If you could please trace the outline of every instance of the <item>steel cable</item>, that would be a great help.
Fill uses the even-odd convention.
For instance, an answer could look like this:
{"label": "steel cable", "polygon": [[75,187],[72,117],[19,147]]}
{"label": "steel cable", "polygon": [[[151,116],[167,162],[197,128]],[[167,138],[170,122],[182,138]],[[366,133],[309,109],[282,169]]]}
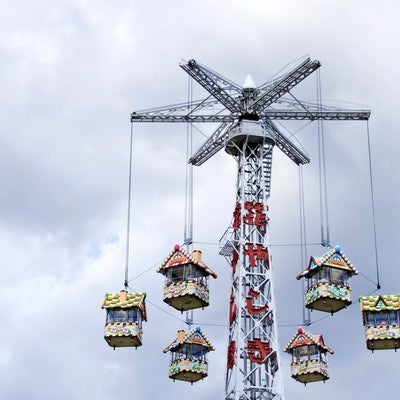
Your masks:
{"label": "steel cable", "polygon": [[130,227],[131,205],[132,179],[132,167],[133,161],[132,163],[133,155],[133,123],[131,123],[130,140],[129,164],[129,168],[128,191],[128,196],[127,217],[126,240],[126,249],[125,272],[125,277],[124,284],[126,290],[128,287],[129,266],[130,244]]}

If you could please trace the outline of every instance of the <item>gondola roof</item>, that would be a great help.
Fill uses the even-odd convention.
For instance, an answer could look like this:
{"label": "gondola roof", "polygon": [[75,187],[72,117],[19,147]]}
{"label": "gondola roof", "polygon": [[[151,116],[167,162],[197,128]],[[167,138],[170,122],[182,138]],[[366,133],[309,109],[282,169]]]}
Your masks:
{"label": "gondola roof", "polygon": [[203,332],[199,329],[201,328],[197,327],[187,331],[187,332],[183,330],[179,330],[177,338],[169,345],[162,351],[165,353],[169,351],[173,351],[184,344],[197,344],[202,346],[208,348],[209,351],[214,351],[215,349],[214,347]]}
{"label": "gondola roof", "polygon": [[118,293],[114,294],[110,293],[106,293],[101,308],[106,309],[118,308],[125,309],[136,307],[140,309],[142,313],[142,318],[147,321],[146,309],[145,304],[146,292],[132,292],[130,293],[125,290],[122,290]]}
{"label": "gondola roof", "polygon": [[168,256],[157,271],[157,272],[161,273],[165,273],[169,268],[181,265],[194,264],[200,269],[204,271],[208,275],[214,276],[212,277],[217,279],[217,274],[210,268],[201,260],[201,251],[195,249],[191,254],[183,248],[178,245],[175,245],[173,250]]}
{"label": "gondola roof", "polygon": [[335,352],[324,343],[323,335],[313,335],[301,328],[298,328],[298,330],[283,351],[290,353],[295,348],[300,346],[315,345],[322,350],[323,350],[332,354]]}
{"label": "gondola roof", "polygon": [[358,271],[346,256],[341,250],[339,246],[336,246],[320,257],[316,257],[312,256],[309,263],[308,267],[301,273],[297,275],[296,279],[300,279],[303,277],[309,277],[314,272],[323,266],[344,270],[348,272],[352,275],[358,274]]}

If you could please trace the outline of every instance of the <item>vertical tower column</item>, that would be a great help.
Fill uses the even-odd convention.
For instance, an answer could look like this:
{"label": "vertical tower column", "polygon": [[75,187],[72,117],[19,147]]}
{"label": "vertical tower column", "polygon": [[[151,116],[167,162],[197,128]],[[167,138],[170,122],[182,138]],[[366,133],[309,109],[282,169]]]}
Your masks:
{"label": "vertical tower column", "polygon": [[229,339],[227,361],[225,400],[284,400],[279,359],[272,272],[268,244],[268,209],[267,202],[270,192],[270,181],[274,140],[271,134],[257,121],[243,121],[230,133],[225,150],[237,159],[238,167],[236,203],[232,223],[221,240],[221,254],[226,257],[232,269],[232,282],[230,298],[229,323]]}

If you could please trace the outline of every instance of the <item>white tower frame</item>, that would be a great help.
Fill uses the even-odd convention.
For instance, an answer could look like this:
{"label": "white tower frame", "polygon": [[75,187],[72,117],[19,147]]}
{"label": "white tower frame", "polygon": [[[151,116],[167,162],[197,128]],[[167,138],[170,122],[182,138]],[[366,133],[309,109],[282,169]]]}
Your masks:
{"label": "white tower frame", "polygon": [[279,365],[279,349],[276,324],[272,269],[268,246],[268,208],[267,201],[269,197],[273,147],[275,143],[273,138],[260,122],[242,120],[238,127],[230,132],[226,150],[236,158],[238,167],[236,201],[233,222],[221,240],[221,254],[226,257],[232,269],[232,281],[229,318],[229,336],[225,393],[225,400],[283,399],[283,388]]}

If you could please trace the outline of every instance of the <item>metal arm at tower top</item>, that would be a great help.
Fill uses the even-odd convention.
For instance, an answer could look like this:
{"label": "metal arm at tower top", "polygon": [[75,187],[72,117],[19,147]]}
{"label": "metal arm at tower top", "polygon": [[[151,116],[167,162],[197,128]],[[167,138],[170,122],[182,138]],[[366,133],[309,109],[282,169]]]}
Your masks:
{"label": "metal arm at tower top", "polygon": [[186,70],[185,68],[191,68],[195,67],[203,71],[203,73],[207,75],[215,82],[225,90],[232,94],[240,95],[242,91],[242,87],[234,82],[219,74],[212,70],[206,66],[193,59],[192,59],[187,62],[183,64],[180,64],[180,67]]}
{"label": "metal arm at tower top", "polygon": [[[235,113],[243,112],[242,108],[236,99],[229,94],[229,91],[233,91],[237,94],[240,87],[231,83],[227,80],[209,70],[194,60],[190,60],[187,64],[181,64],[180,66],[214,97],[220,101],[230,112]],[[225,87],[221,86],[222,82]]]}
{"label": "metal arm at tower top", "polygon": [[276,146],[293,161],[298,165],[301,164],[306,164],[310,162],[310,158],[297,146],[293,143],[283,134],[279,130],[271,121],[265,120],[264,122],[267,128],[274,133],[275,141]]}
{"label": "metal arm at tower top", "polygon": [[223,148],[229,135],[229,131],[234,124],[230,123],[222,123],[217,129],[206,141],[196,152],[189,161],[192,165],[199,166],[202,164]]}
{"label": "metal arm at tower top", "polygon": [[259,113],[272,104],[289,91],[313,72],[321,65],[319,61],[311,61],[309,57],[307,59],[283,77],[263,94],[249,105],[250,112],[258,114]]}
{"label": "metal arm at tower top", "polygon": [[[370,116],[370,110],[314,111],[301,111],[294,109],[281,110],[279,109],[269,109],[260,115],[261,119],[278,120],[327,120],[331,121],[336,120],[340,121],[347,120],[368,120]],[[203,114],[181,114],[171,114],[164,112],[133,112],[131,115],[131,122],[156,122],[163,123],[167,122],[172,123],[226,123],[239,121],[240,116],[232,114],[228,115],[220,114],[211,115]]]}
{"label": "metal arm at tower top", "polygon": [[[318,104],[289,100],[282,97],[313,72],[321,65],[319,61],[312,61],[308,58],[281,77],[268,84],[264,84],[256,88],[243,88],[194,60],[179,65],[204,88],[210,93],[213,98],[208,97],[202,100],[149,109],[131,113],[131,122],[190,123],[217,123],[221,124],[216,130],[195,153],[189,161],[194,165],[200,165],[211,157],[224,147],[228,138],[230,129],[244,119],[263,121],[264,127],[273,134],[276,145],[291,159],[297,164],[304,164],[310,161],[307,155],[297,146],[292,142],[273,124],[272,120],[368,120],[370,116],[370,110],[351,110],[325,106]],[[271,107],[272,103],[276,103],[276,107]]]}
{"label": "metal arm at tower top", "polygon": [[[192,165],[199,166],[202,164],[224,147],[229,137],[229,131],[237,124],[222,124],[196,152],[189,161]],[[309,163],[310,161],[309,157],[299,148],[293,143],[282,133],[279,130],[271,121],[265,120],[263,124],[266,129],[271,132],[274,138],[276,146],[280,149],[294,162],[298,165]]]}
{"label": "metal arm at tower top", "polygon": [[164,116],[175,114],[190,115],[191,113],[205,109],[214,108],[219,102],[216,98],[208,99],[210,98],[188,102],[150,108],[136,111],[131,113],[131,118],[132,122],[142,116],[161,115],[166,115]]}

